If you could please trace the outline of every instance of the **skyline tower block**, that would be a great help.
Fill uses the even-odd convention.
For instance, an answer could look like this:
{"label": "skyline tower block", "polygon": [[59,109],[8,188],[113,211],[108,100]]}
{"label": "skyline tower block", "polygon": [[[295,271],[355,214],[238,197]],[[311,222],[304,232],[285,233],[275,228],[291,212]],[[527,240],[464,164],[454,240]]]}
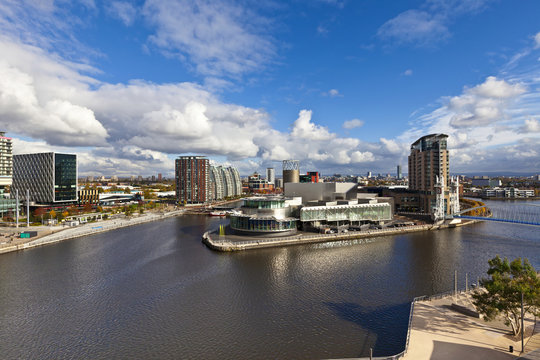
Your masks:
{"label": "skyline tower block", "polygon": [[430,134],[419,139],[411,145],[411,150],[408,159],[409,189],[423,192],[427,194],[434,193],[435,186],[438,176],[443,184],[443,191],[446,191],[449,184],[449,153],[447,149],[447,141],[448,135],[442,134]]}
{"label": "skyline tower block", "polygon": [[210,181],[210,170],[209,159],[203,156],[181,156],[176,159],[175,164],[176,197],[178,202],[182,204],[198,204],[205,203],[211,200]]}

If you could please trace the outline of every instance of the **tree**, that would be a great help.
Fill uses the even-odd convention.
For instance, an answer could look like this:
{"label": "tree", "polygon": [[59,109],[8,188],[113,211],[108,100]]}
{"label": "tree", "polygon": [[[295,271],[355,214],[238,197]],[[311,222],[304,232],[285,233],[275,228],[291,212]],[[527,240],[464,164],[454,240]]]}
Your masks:
{"label": "tree", "polygon": [[50,219],[52,219],[56,218],[56,212],[53,210],[52,209],[49,213]]}
{"label": "tree", "polygon": [[505,324],[511,327],[514,335],[520,334],[523,329],[521,329],[521,301],[523,296],[524,314],[530,313],[536,316],[540,316],[540,278],[527,259],[517,258],[510,263],[506,257],[503,261],[499,256],[488,261],[489,265],[489,269],[487,273],[490,277],[481,279],[480,283],[483,288],[477,290],[473,295],[473,302],[480,314],[483,314],[486,321],[493,321],[497,316],[502,315]]}
{"label": "tree", "polygon": [[46,210],[45,209],[40,207],[41,208],[37,208],[34,212],[34,216],[37,218],[39,218],[40,217],[43,224],[43,216],[46,212]]}
{"label": "tree", "polygon": [[90,203],[88,203],[84,205],[84,209],[83,207],[85,213],[89,213],[92,212],[93,208],[92,204]]}

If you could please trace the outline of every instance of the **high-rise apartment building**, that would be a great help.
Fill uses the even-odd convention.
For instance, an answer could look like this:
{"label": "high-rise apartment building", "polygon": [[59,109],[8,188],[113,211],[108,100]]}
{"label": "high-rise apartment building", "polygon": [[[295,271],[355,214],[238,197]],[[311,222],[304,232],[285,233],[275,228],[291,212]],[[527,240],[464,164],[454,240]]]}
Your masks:
{"label": "high-rise apartment building", "polygon": [[18,190],[20,194],[25,194],[27,189],[29,190],[30,200],[38,203],[51,204],[76,202],[78,200],[77,193],[77,156],[74,154],[67,154],[61,153],[50,152],[46,153],[13,155],[13,178],[12,193]]}
{"label": "high-rise apartment building", "polygon": [[449,184],[449,153],[447,149],[447,140],[448,136],[444,134],[430,134],[419,139],[411,145],[411,151],[408,159],[409,189],[415,190],[429,194],[433,193],[438,178],[446,191]]}
{"label": "high-rise apartment building", "polygon": [[[435,222],[444,220],[447,215],[459,212],[459,182],[457,178],[449,178],[449,153],[447,149],[447,134],[431,134],[420,138],[412,144],[408,161],[409,189],[383,189],[383,196],[393,196],[396,212],[429,214]],[[398,174],[402,170],[398,168]]]}
{"label": "high-rise apartment building", "polygon": [[214,166],[210,166],[210,177],[211,199],[216,200],[220,200],[229,197],[238,196],[242,194],[242,183],[238,172],[236,168],[232,167]]}
{"label": "high-rise apartment building", "polygon": [[4,198],[4,192],[7,186],[11,186],[12,184],[13,167],[12,156],[12,139],[5,136],[5,132],[0,132],[0,217],[2,217],[8,213],[16,210],[16,201],[13,196],[13,199]]}
{"label": "high-rise apartment building", "polygon": [[402,173],[402,169],[401,165],[397,165],[397,179],[400,180],[403,178]]}
{"label": "high-rise apartment building", "polygon": [[8,137],[5,137],[5,132],[0,132],[0,193],[2,193],[5,187],[11,185],[12,183],[13,170],[12,139]]}
{"label": "high-rise apartment building", "polygon": [[269,184],[275,184],[275,169],[273,168],[267,168],[266,171],[266,179]]}
{"label": "high-rise apartment building", "polygon": [[201,156],[181,156],[176,159],[175,164],[176,195],[177,201],[183,204],[199,204],[207,202],[211,200],[210,179],[210,167],[208,158]]}

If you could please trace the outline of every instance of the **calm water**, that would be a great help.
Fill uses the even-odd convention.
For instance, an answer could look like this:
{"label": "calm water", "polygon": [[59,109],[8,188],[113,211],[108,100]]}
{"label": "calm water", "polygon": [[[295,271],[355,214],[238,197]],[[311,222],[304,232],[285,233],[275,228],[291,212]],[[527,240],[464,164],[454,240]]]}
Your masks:
{"label": "calm water", "polygon": [[460,287],[464,287],[466,272],[472,280],[486,272],[487,260],[498,254],[507,257],[528,257],[535,268],[540,268],[540,228],[496,223],[485,223],[457,229],[378,238],[367,244],[345,242],[255,250],[237,253],[218,253],[205,248],[200,239],[202,233],[228,221],[198,216],[184,216],[0,256],[0,358],[11,359],[119,358],[272,359],[304,359],[368,356],[370,347],[374,348],[375,355],[388,355],[403,351],[410,304],[412,297],[449,291],[453,288],[454,270],[458,270]]}

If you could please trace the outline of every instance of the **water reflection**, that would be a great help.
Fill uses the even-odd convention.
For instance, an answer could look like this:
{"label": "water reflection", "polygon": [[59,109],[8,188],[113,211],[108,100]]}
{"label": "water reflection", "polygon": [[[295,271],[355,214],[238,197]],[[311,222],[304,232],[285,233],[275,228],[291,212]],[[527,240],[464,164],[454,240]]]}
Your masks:
{"label": "water reflection", "polygon": [[497,223],[482,223],[458,229],[395,236],[229,253],[217,253],[206,248],[199,237],[206,229],[214,229],[228,220],[197,216],[186,216],[68,241],[32,250],[0,256],[0,334],[3,358],[57,358],[84,357],[97,359],[120,358],[212,358],[303,359],[369,356],[369,348],[374,348],[376,356],[399,353],[404,347],[410,302],[413,297],[451,290],[454,284],[454,271],[458,270],[458,287],[464,287],[466,272],[471,282],[486,272],[487,260],[498,254],[511,258],[520,256],[529,258],[534,267],[540,268],[540,241],[537,228]]}

